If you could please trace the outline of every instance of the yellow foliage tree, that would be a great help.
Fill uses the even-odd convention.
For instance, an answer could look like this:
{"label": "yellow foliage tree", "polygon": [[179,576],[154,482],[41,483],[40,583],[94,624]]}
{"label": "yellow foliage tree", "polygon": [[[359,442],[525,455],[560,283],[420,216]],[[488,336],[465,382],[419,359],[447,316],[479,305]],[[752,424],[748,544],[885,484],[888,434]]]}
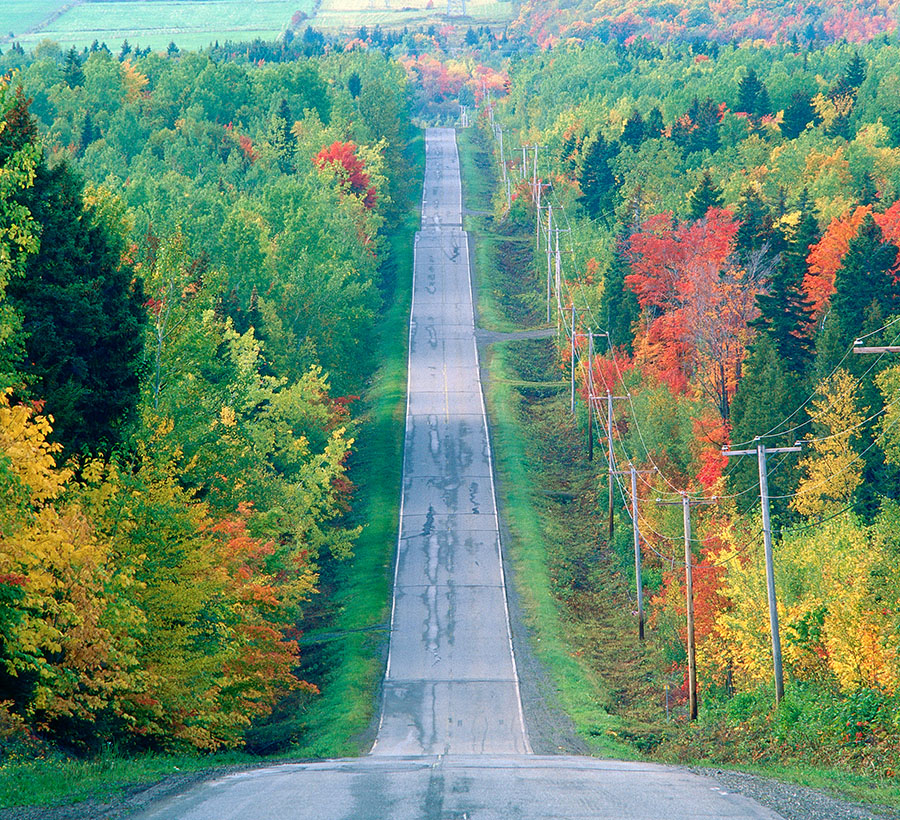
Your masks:
{"label": "yellow foliage tree", "polygon": [[813,405],[812,419],[822,435],[806,437],[814,453],[801,459],[800,466],[803,473],[796,496],[791,502],[791,508],[808,517],[826,516],[847,505],[862,480],[863,464],[854,448],[864,416],[857,404],[856,381],[845,370],[839,369],[820,384]]}

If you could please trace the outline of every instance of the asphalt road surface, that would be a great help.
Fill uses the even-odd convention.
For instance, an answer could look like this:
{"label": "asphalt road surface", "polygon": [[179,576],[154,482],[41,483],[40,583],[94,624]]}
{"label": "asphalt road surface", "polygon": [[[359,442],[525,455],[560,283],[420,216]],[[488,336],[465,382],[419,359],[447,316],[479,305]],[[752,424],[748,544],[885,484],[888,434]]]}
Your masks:
{"label": "asphalt road surface", "polygon": [[380,726],[371,754],[364,758],[283,765],[228,775],[156,804],[141,816],[147,820],[525,820],[542,818],[641,820],[778,820],[779,815],[708,780],[681,770],[649,764],[532,755],[524,722],[509,627],[487,427],[476,352],[467,234],[463,230],[458,152],[453,129],[429,129],[426,139],[427,156],[421,230],[416,239],[403,488],[389,653]]}

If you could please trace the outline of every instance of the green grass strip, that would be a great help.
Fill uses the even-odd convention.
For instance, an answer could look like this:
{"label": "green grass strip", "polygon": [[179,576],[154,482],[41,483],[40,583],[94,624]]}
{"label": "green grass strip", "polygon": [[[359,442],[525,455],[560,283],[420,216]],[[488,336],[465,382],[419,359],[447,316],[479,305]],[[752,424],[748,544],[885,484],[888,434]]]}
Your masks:
{"label": "green grass strip", "polygon": [[504,546],[513,566],[514,581],[531,635],[533,649],[555,683],[560,705],[573,720],[577,731],[596,755],[635,758],[634,749],[616,740],[613,734],[620,725],[618,720],[607,713],[603,705],[608,696],[602,683],[575,655],[566,637],[566,627],[559,605],[552,593],[542,520],[535,500],[536,488],[542,486],[539,476],[534,475],[526,451],[528,432],[521,423],[518,412],[520,397],[512,383],[506,360],[508,343],[494,345],[488,366],[486,392],[491,422],[493,454],[504,520],[512,536],[512,542]]}

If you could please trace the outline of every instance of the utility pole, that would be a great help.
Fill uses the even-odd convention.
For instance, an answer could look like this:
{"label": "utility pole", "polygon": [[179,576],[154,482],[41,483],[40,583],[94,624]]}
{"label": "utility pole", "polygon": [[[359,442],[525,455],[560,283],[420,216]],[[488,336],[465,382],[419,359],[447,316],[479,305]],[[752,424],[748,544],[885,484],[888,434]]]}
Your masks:
{"label": "utility pole", "polygon": [[587,384],[588,384],[588,457],[589,461],[593,461],[593,378],[592,374],[593,352],[593,331],[589,329],[588,334]]}
{"label": "utility pole", "polygon": [[552,245],[551,241],[552,219],[552,204],[548,205],[547,226],[547,291],[546,295],[547,307],[547,322],[549,325],[551,318],[551,291],[552,267]]}
{"label": "utility pole", "polygon": [[561,296],[562,282],[562,269],[561,254],[559,242],[559,236],[560,230],[557,226],[555,234],[556,239],[555,252],[555,279],[557,299],[558,325],[562,321],[563,309]]}
{"label": "utility pole", "polygon": [[646,470],[637,470],[632,463],[628,463],[630,468],[626,471],[616,471],[615,475],[630,475],[631,481],[631,516],[633,524],[633,533],[637,606],[638,616],[638,630],[639,638],[642,642],[645,638],[644,627],[642,571],[638,509],[637,476],[641,473],[653,473],[656,469]]}
{"label": "utility pole", "polygon": [[783,668],[774,574],[770,513],[770,504],[767,474],[767,454],[800,452],[802,448],[798,443],[791,447],[767,448],[760,437],[755,437],[756,447],[752,450],[731,450],[724,447],[722,451],[726,457],[748,455],[757,455],[763,528],[767,589],[775,688],[776,703],[780,703],[784,696]]}
{"label": "utility pole", "polygon": [[573,301],[571,312],[571,327],[570,344],[571,364],[570,373],[571,377],[570,402],[570,412],[574,418],[575,412],[575,369],[576,347],[576,309]]}
{"label": "utility pole", "polygon": [[613,425],[613,401],[628,398],[625,396],[613,396],[609,390],[607,390],[607,427],[608,449],[609,490],[608,495],[608,528],[609,540],[611,541],[614,531],[614,491],[613,486],[616,473],[615,466],[615,460],[612,429]]}
{"label": "utility pole", "polygon": [[687,643],[689,682],[689,700],[690,720],[696,720],[698,715],[697,694],[696,659],[694,625],[693,585],[692,574],[691,527],[690,511],[692,505],[716,503],[716,499],[691,499],[686,492],[681,492],[681,501],[664,501],[658,498],[656,503],[660,505],[681,505],[683,509],[683,517],[685,560],[687,627]]}

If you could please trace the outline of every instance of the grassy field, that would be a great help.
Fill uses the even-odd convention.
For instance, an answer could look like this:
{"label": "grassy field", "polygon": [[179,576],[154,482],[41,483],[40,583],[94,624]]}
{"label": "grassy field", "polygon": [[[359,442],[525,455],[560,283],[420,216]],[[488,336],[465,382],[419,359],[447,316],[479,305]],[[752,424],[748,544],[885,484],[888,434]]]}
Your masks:
{"label": "grassy field", "polygon": [[16,38],[26,48],[46,39],[54,40],[64,47],[89,45],[95,40],[106,43],[112,49],[118,48],[125,39],[134,45],[162,50],[173,40],[180,48],[191,49],[204,47],[216,41],[234,40],[273,39],[284,31],[297,11],[311,12],[314,0],[113,0],[109,2],[84,2],[77,4],[37,32]]}
{"label": "grassy field", "polygon": [[[392,28],[447,23],[447,0],[320,0],[204,0],[0,0],[0,42],[14,39],[29,49],[47,38],[64,46],[88,47],[95,39],[116,50],[126,38],[131,44],[162,51],[171,41],[183,49],[194,49],[229,40],[275,39],[288,27],[297,11],[308,16],[299,27],[308,25],[325,30],[355,30],[362,26]],[[464,25],[498,24],[510,19],[514,10],[514,0],[466,0],[466,17],[454,21]],[[459,14],[461,0],[453,0],[452,14]]]}
{"label": "grassy field", "polygon": [[[353,29],[361,26],[391,28],[447,23],[447,0],[322,0],[321,5],[309,24],[317,28],[328,29]],[[458,22],[473,25],[503,22],[511,17],[514,10],[513,0],[466,0],[466,18],[461,18]],[[454,0],[451,9],[451,15],[459,14],[460,0]]]}
{"label": "grassy field", "polygon": [[21,36],[24,32],[45,20],[59,9],[69,4],[73,0],[4,0],[0,6],[0,42]]}

